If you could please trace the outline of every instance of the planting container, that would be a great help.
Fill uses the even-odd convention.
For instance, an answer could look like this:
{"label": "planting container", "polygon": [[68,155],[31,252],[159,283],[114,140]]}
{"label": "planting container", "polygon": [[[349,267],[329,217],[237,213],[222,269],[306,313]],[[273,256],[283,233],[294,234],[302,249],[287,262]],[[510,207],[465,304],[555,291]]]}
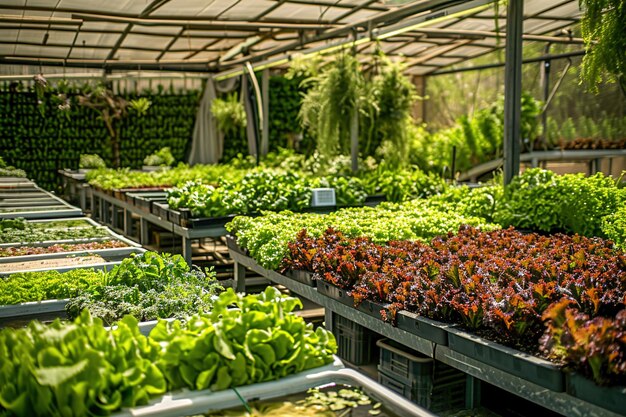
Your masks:
{"label": "planting container", "polygon": [[403,417],[434,417],[436,416],[403,398],[396,393],[382,386],[371,379],[352,369],[344,369],[340,361],[336,360],[333,364],[309,370],[273,381],[248,385],[222,391],[212,392],[210,390],[196,391],[185,390],[166,394],[151,401],[148,405],[124,410],[113,415],[113,417],[136,417],[140,416],[173,417],[206,413],[209,410],[223,410],[242,405],[242,400],[248,402],[253,401],[279,399],[286,396],[305,392],[311,388],[325,386],[332,384],[343,384],[359,388],[376,402],[381,402],[385,408]]}
{"label": "planting container", "polygon": [[290,270],[286,272],[286,276],[294,280],[314,288],[316,285],[316,280],[313,279],[313,273],[308,271],[300,270]]}
{"label": "planting container", "polygon": [[560,366],[548,361],[499,344],[469,333],[457,328],[448,327],[448,346],[453,350],[499,369],[556,392],[563,392],[565,388],[565,378]]}
{"label": "planting container", "polygon": [[225,236],[225,238],[227,247],[231,250],[245,256],[248,256],[247,251],[247,250],[242,248],[238,245],[235,237],[229,234]]}
{"label": "planting container", "polygon": [[318,280],[317,285],[317,291],[321,294],[329,297],[344,304],[349,306],[354,307],[354,300],[352,296],[348,294],[348,291],[340,288],[328,282],[322,280]]}
{"label": "planting container", "polygon": [[197,218],[191,217],[191,213],[187,212],[190,214],[185,213],[185,216],[181,216],[181,226],[189,228],[217,227],[223,227],[233,219],[236,215],[233,214],[231,215],[209,218]]}
{"label": "planting container", "polygon": [[440,345],[447,346],[448,344],[448,333],[447,329],[453,326],[424,317],[418,315],[407,311],[399,311],[396,316],[397,323],[397,327],[415,335],[433,342]]}
{"label": "planting container", "polygon": [[582,400],[622,415],[626,415],[626,386],[619,386],[605,387],[599,386],[593,381],[577,373],[566,373],[566,389],[567,393]]}
{"label": "planting container", "polygon": [[[370,299],[364,299],[356,308],[358,310],[366,314],[379,320],[387,321],[382,317],[381,311],[388,312],[388,304],[385,304],[369,300]],[[390,316],[386,313],[388,318]]]}
{"label": "planting container", "polygon": [[[84,252],[68,253],[54,253],[47,256],[43,255],[31,255],[19,257],[2,258],[0,264],[8,269],[0,272],[0,277],[4,277],[18,273],[39,272],[53,270],[61,272],[65,272],[76,269],[83,269],[110,270],[115,266],[120,264],[123,259],[134,253],[138,254],[145,252],[145,249],[138,247],[132,247],[123,252],[116,250],[108,252],[101,251],[101,253]],[[46,261],[50,261],[58,259],[87,256],[90,255],[99,255],[104,261],[88,264],[83,264],[67,265],[55,267],[50,265],[46,265]],[[37,259],[28,259],[25,261],[37,261],[41,262],[41,267],[32,269],[26,269],[20,270],[17,263],[22,261],[29,256],[31,256]],[[11,264],[16,264],[15,269],[11,269]],[[17,258],[23,258],[19,261],[15,260]]]}

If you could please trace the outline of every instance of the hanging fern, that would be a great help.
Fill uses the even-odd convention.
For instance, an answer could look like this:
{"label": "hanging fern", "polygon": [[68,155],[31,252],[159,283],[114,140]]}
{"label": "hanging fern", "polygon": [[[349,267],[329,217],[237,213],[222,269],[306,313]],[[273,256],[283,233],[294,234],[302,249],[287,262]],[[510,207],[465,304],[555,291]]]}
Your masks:
{"label": "hanging fern", "polygon": [[350,123],[353,112],[358,110],[363,90],[364,80],[359,67],[358,61],[348,53],[343,52],[336,56],[336,60],[330,65],[317,77],[313,87],[304,96],[300,113],[300,118],[303,125],[311,133],[317,137],[318,149],[321,154],[329,156],[340,154],[346,154],[350,152]]}
{"label": "hanging fern", "polygon": [[602,81],[613,82],[618,81],[626,95],[626,2],[622,0],[580,0],[580,4],[584,12],[581,22],[582,35],[586,46],[586,54],[583,59],[581,70],[581,81],[593,92],[598,92],[598,86]]}
{"label": "hanging fern", "polygon": [[388,163],[400,166],[405,164],[408,159],[409,135],[409,129],[413,121],[411,113],[414,104],[417,98],[415,87],[408,77],[403,74],[405,66],[400,63],[394,63],[382,54],[380,73],[373,80],[375,94],[373,98],[377,112],[376,118],[374,122],[378,136],[379,143],[383,145],[383,156]]}
{"label": "hanging fern", "polygon": [[225,100],[217,98],[212,101],[211,107],[211,111],[217,122],[219,129],[223,132],[225,136],[235,135],[239,130],[245,128],[247,124],[246,114],[243,104],[239,102],[235,94],[229,94]]}

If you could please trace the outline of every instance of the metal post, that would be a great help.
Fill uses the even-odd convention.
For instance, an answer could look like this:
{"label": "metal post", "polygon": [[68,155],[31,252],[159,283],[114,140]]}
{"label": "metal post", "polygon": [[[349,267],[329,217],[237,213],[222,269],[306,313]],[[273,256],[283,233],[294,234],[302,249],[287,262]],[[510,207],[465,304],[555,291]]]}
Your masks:
{"label": "metal post", "polygon": [[192,266],[192,240],[189,238],[183,236],[182,239],[182,255],[185,260],[188,264],[190,266]]}
{"label": "metal post", "polygon": [[262,125],[261,134],[261,153],[264,157],[269,151],[269,116],[268,118],[269,110],[269,69],[264,69],[262,72],[262,84],[261,88],[262,98],[262,111],[263,117],[261,121]]}
{"label": "metal post", "polygon": [[514,176],[519,175],[520,161],[520,137],[522,77],[522,45],[523,23],[523,0],[509,0],[507,9],[505,79],[504,127],[504,185],[508,184]]}
{"label": "metal post", "polygon": [[351,118],[350,132],[351,144],[351,167],[353,172],[356,172],[358,169],[358,151],[359,153],[358,144],[358,137],[359,133],[358,122],[358,110],[355,108],[352,113]]}
{"label": "metal post", "polygon": [[[544,104],[547,104],[550,94],[550,80],[551,60],[547,58],[542,64],[543,70],[542,75],[541,82],[543,89],[543,96]],[[544,149],[548,144],[548,133],[547,112],[547,108],[545,108],[542,114],[543,136],[543,143]],[[546,45],[546,50],[549,50],[550,44]]]}
{"label": "metal post", "polygon": [[246,286],[246,270],[245,266],[236,261],[234,263],[234,279],[233,286],[236,292],[245,292]]}

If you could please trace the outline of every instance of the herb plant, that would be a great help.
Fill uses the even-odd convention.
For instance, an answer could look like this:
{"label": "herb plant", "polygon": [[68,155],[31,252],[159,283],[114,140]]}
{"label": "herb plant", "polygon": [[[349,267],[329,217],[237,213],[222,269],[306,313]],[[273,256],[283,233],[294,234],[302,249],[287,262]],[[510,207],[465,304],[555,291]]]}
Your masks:
{"label": "herb plant", "polygon": [[213,298],[221,288],[215,279],[215,273],[211,271],[203,272],[198,269],[191,269],[180,255],[158,254],[154,252],[146,252],[125,259],[106,274],[101,282],[90,287],[68,303],[66,307],[69,318],[77,317],[83,309],[89,309],[92,316],[98,317],[111,324],[125,315],[130,314],[142,321],[152,320],[158,318],[184,317],[194,312],[210,310],[213,303]]}
{"label": "herb plant", "polygon": [[144,165],[151,166],[156,166],[167,167],[171,166],[175,163],[175,159],[171,152],[171,150],[169,147],[165,147],[152,154],[147,156],[143,161]]}
{"label": "herb plant", "polygon": [[11,220],[4,219],[0,221],[0,230],[2,230],[2,234],[0,234],[0,243],[34,243],[46,241],[63,240],[78,240],[107,237],[111,237],[106,228],[94,226],[82,227],[59,227],[59,222],[53,222],[48,228],[45,223],[28,222],[23,219]]}
{"label": "herb plant", "polygon": [[104,276],[102,272],[91,269],[77,269],[62,273],[54,270],[39,272],[28,272],[13,274],[8,277],[4,278],[0,287],[0,305],[9,305],[22,303],[56,299],[63,299],[75,297],[94,286],[103,282]]}
{"label": "herb plant", "polygon": [[106,164],[100,156],[96,154],[81,154],[79,162],[79,168],[86,169],[91,169],[106,168]]}

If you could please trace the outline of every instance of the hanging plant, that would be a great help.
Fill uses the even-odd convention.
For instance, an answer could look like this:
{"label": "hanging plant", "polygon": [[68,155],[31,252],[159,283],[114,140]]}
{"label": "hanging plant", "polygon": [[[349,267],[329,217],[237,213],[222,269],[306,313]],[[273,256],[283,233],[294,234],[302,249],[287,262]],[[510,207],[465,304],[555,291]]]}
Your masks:
{"label": "hanging plant", "polygon": [[225,100],[217,98],[212,101],[211,108],[211,112],[217,121],[218,127],[224,134],[226,136],[236,135],[240,129],[244,129],[247,125],[247,120],[245,110],[243,104],[239,101],[234,93],[228,95]]}
{"label": "hanging plant", "polygon": [[[395,63],[381,54],[381,71],[372,81],[374,94],[373,98],[377,112],[373,124],[376,129],[377,141],[382,147],[380,151],[387,163],[396,166],[405,165],[408,159],[409,131],[413,121],[411,113],[414,103],[418,98],[413,83],[403,73],[405,66],[400,63]],[[367,146],[364,154],[371,154]]]}
{"label": "hanging plant", "polygon": [[314,85],[303,98],[302,105],[299,116],[303,127],[307,128],[311,134],[317,136],[318,150],[323,155],[330,156],[338,154],[348,154],[350,150],[350,124],[353,113],[358,111],[364,89],[365,81],[356,58],[345,52],[341,52],[335,59],[319,76],[315,77]]}
{"label": "hanging plant", "polygon": [[618,82],[626,96],[626,3],[622,0],[580,0],[580,5],[584,12],[581,22],[582,36],[585,42],[586,52],[582,62],[581,71],[581,82],[585,84],[589,90],[597,93],[599,84],[603,81],[612,82]]}

